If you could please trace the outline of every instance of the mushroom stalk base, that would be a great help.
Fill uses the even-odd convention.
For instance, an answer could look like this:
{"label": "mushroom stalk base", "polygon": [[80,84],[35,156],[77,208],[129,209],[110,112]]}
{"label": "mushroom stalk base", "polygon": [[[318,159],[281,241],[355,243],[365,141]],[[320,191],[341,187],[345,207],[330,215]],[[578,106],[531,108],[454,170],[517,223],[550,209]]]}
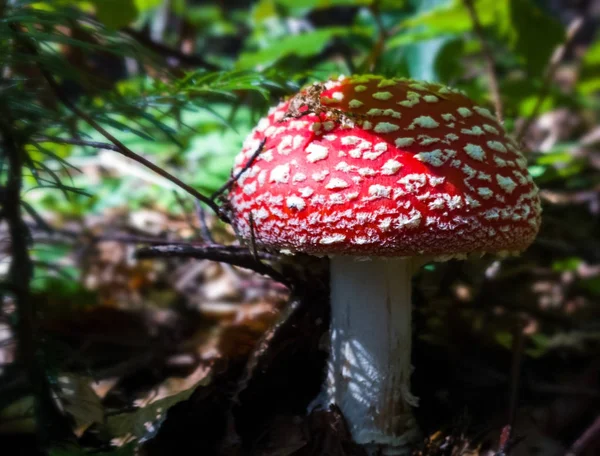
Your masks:
{"label": "mushroom stalk base", "polygon": [[342,411],[355,441],[365,446],[370,454],[385,455],[399,455],[410,454],[412,446],[419,437],[419,431],[411,410],[411,406],[417,406],[418,399],[410,394],[411,358],[411,280],[415,267],[413,259],[372,258],[361,262],[351,257],[332,257],[331,262],[331,315],[330,356],[327,379],[327,401],[336,404]]}

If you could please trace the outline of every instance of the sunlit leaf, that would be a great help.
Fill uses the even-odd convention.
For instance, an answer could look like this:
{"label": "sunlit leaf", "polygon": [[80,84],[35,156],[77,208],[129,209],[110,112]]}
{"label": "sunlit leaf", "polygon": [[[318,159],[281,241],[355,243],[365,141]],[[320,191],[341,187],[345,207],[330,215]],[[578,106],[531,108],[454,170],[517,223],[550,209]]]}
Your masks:
{"label": "sunlit leaf", "polygon": [[113,439],[113,443],[120,447],[120,442],[127,443],[131,440],[138,440],[142,442],[155,435],[158,431],[162,423],[165,419],[169,408],[181,402],[186,400],[192,395],[196,388],[208,385],[211,380],[211,376],[206,376],[188,388],[172,395],[154,401],[149,404],[142,407],[133,412],[109,416],[107,420],[107,427],[110,433],[116,437],[122,437]]}
{"label": "sunlit leaf", "polygon": [[237,68],[244,69],[254,68],[271,65],[279,59],[293,55],[300,57],[308,57],[313,56],[323,51],[326,45],[335,37],[349,36],[354,33],[364,33],[358,30],[341,27],[328,27],[297,35],[287,36],[281,39],[272,42],[266,47],[260,50],[252,52],[246,52],[241,55],[237,63]]}
{"label": "sunlit leaf", "polygon": [[590,46],[585,55],[582,62],[580,72],[580,77],[577,86],[578,90],[584,94],[589,94],[600,90],[600,39]]}
{"label": "sunlit leaf", "polygon": [[105,25],[112,28],[118,28],[127,25],[137,17],[138,13],[138,9],[136,3],[140,2],[144,3],[143,0],[94,0],[97,18]]}

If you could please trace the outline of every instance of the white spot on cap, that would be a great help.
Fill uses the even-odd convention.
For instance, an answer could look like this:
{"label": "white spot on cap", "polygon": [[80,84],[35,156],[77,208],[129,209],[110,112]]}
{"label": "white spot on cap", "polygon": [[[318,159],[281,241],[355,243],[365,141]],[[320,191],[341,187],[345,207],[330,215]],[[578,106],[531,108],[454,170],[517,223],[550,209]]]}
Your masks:
{"label": "white spot on cap", "polygon": [[389,159],[382,167],[382,174],[387,175],[391,175],[396,173],[403,165],[397,161],[393,159]]}
{"label": "white spot on cap", "polygon": [[401,138],[397,138],[395,141],[395,145],[398,147],[402,147],[409,146],[414,143],[415,139],[411,137],[405,137]]}
{"label": "white spot on cap", "polygon": [[411,173],[405,176],[398,180],[397,183],[405,185],[405,187],[408,192],[412,192],[424,186],[427,182],[427,178],[426,174]]}
{"label": "white spot on cap", "polygon": [[381,230],[385,232],[386,231],[389,229],[393,220],[393,219],[389,217],[380,221],[378,225]]}
{"label": "white spot on cap", "polygon": [[292,147],[295,149],[299,148],[305,140],[303,136],[299,135],[295,135],[293,138]]}
{"label": "white spot on cap", "polygon": [[384,115],[393,117],[398,119],[402,117],[401,113],[396,111],[392,109],[387,109],[383,111],[383,113]]}
{"label": "white spot on cap", "polygon": [[354,88],[355,91],[358,92],[362,92],[366,90],[367,88],[366,86],[362,85],[356,85]]}
{"label": "white spot on cap", "polygon": [[373,160],[377,158],[381,155],[386,151],[387,151],[387,143],[381,142],[376,144],[373,148],[375,152],[365,152],[363,156],[363,158]]}
{"label": "white spot on cap", "polygon": [[308,198],[309,197],[314,193],[314,190],[312,188],[308,187],[305,187],[298,190],[302,197]]}
{"label": "white spot on cap", "polygon": [[488,124],[484,124],[483,127],[487,132],[494,134],[499,135],[500,133],[496,128]]}
{"label": "white spot on cap", "polygon": [[441,141],[439,140],[441,139],[432,137],[425,135],[419,135],[419,144],[424,146],[432,144]]}
{"label": "white spot on cap", "polygon": [[321,171],[313,173],[311,176],[314,181],[320,182],[324,180],[329,173],[329,171],[325,169]]}
{"label": "white spot on cap", "polygon": [[378,83],[377,87],[381,88],[395,85],[398,83],[393,79],[383,79]]}
{"label": "white spot on cap", "polygon": [[341,144],[344,145],[354,145],[359,143],[363,141],[360,137],[354,136],[346,136],[341,138]]}
{"label": "white spot on cap", "polygon": [[472,144],[467,144],[464,148],[465,152],[472,158],[479,161],[483,161],[484,160],[486,156],[485,152],[480,146]]}
{"label": "white spot on cap", "polygon": [[487,144],[489,148],[499,152],[505,153],[507,152],[507,148],[501,142],[497,141],[488,141]]}
{"label": "white spot on cap", "polygon": [[343,180],[344,179],[335,178],[331,178],[327,185],[326,184],[325,188],[331,190],[343,189],[349,187],[350,184]]}
{"label": "white spot on cap", "polygon": [[459,107],[457,110],[458,113],[464,118],[470,117],[472,115],[472,111],[468,108],[464,107]]}
{"label": "white spot on cap", "polygon": [[371,168],[365,167],[366,168],[362,168],[358,169],[358,171],[359,175],[364,177],[369,176],[373,176],[377,174],[377,173],[378,172]]}
{"label": "white spot on cap", "polygon": [[391,191],[391,187],[389,187],[377,184],[376,184],[369,186],[368,192],[370,196],[378,198],[389,198],[390,196]]}
{"label": "white spot on cap", "polygon": [[438,149],[428,152],[421,152],[415,155],[415,158],[418,160],[436,167],[442,166],[448,159],[453,157],[456,155],[456,151],[449,149],[444,149],[444,151]]}
{"label": "white spot on cap", "polygon": [[485,199],[488,199],[492,197],[494,193],[493,192],[490,188],[484,187],[479,187],[477,190],[478,194]]}
{"label": "white spot on cap", "polygon": [[307,160],[312,163],[322,160],[328,157],[328,148],[314,143],[310,143],[306,148],[307,153],[308,151]]}
{"label": "white spot on cap", "polygon": [[303,210],[306,206],[306,202],[302,198],[295,196],[289,196],[291,197],[287,197],[286,202],[288,208],[293,209],[299,211]]}
{"label": "white spot on cap", "polygon": [[426,95],[424,96],[423,97],[424,101],[428,102],[429,103],[434,103],[439,101],[439,98],[433,95]]}
{"label": "white spot on cap", "polygon": [[326,236],[322,237],[318,243],[323,244],[327,245],[341,242],[345,240],[346,236],[342,234],[333,234],[335,235]]}
{"label": "white spot on cap", "polygon": [[417,210],[413,208],[408,215],[402,215],[396,220],[395,225],[397,228],[401,228],[405,227],[410,228],[416,228],[420,225],[422,217],[421,213]]}
{"label": "white spot on cap", "polygon": [[408,128],[410,129],[414,129],[414,125],[421,126],[419,127],[426,128],[431,128],[431,129],[439,127],[439,123],[429,116],[420,116],[416,118],[415,118],[411,124]]}
{"label": "white spot on cap", "polygon": [[268,161],[266,162],[271,162],[273,159],[273,152],[272,150],[268,150],[259,154],[258,159]]}
{"label": "white spot on cap", "polygon": [[287,183],[289,179],[290,175],[290,168],[289,164],[277,165],[272,171],[271,170],[269,181],[279,183]]}
{"label": "white spot on cap", "polygon": [[375,126],[374,131],[378,133],[388,133],[396,131],[400,128],[399,126],[391,123],[385,122],[380,122]]}
{"label": "white spot on cap", "polygon": [[341,162],[340,162],[335,166],[335,170],[341,171],[346,173],[352,171],[355,167],[350,165],[347,163],[343,161]]}
{"label": "white spot on cap", "polygon": [[494,160],[497,166],[501,167],[505,167],[507,166],[507,162],[503,159],[499,157],[494,155]]}
{"label": "white spot on cap", "polygon": [[292,181],[295,182],[301,182],[306,180],[307,178],[307,176],[303,173],[299,173],[301,172],[294,174]]}
{"label": "white spot on cap", "polygon": [[465,197],[467,205],[474,208],[482,206],[481,205],[481,204],[471,196],[467,194]]}
{"label": "white spot on cap", "polygon": [[267,172],[266,170],[261,170],[258,176],[258,181],[260,185],[262,185],[264,184],[266,180],[266,176]]}
{"label": "white spot on cap", "polygon": [[499,174],[496,174],[496,180],[498,184],[504,191],[508,193],[512,193],[516,187],[518,185],[509,177],[505,177]]}
{"label": "white spot on cap", "polygon": [[343,100],[344,96],[345,95],[341,92],[335,92],[332,94],[332,98],[335,100],[339,101]]}
{"label": "white spot on cap", "polygon": [[366,120],[362,123],[362,127],[364,130],[368,130],[372,129],[372,123]]}
{"label": "white spot on cap", "polygon": [[429,203],[428,208],[431,210],[436,210],[443,209],[445,206],[445,202],[443,198],[437,197],[435,200]]}
{"label": "white spot on cap", "polygon": [[419,99],[417,98],[409,98],[409,99],[398,102],[396,103],[399,105],[410,108],[419,103]]}
{"label": "white spot on cap", "polygon": [[415,90],[422,90],[424,91],[428,89],[423,85],[418,83],[412,83],[408,86],[411,88]]}
{"label": "white spot on cap", "polygon": [[266,118],[262,118],[257,125],[256,130],[256,131],[261,132],[263,132],[269,125],[269,120]]}
{"label": "white spot on cap", "polygon": [[441,114],[441,115],[443,119],[444,120],[448,122],[456,119],[454,115],[450,113],[443,113],[445,114]]}
{"label": "white spot on cap", "polygon": [[480,135],[484,135],[486,133],[478,126],[474,126],[470,129],[461,129],[461,133],[469,135],[480,136]]}
{"label": "white spot on cap", "polygon": [[391,92],[384,91],[386,92],[377,92],[372,95],[372,97],[378,100],[382,100],[384,101],[389,99],[393,96]]}
{"label": "white spot on cap", "polygon": [[473,107],[473,108],[478,114],[491,120],[496,120],[494,116],[488,109],[477,106]]}
{"label": "white spot on cap", "polygon": [[370,116],[376,116],[383,115],[383,109],[373,108],[371,109],[369,109],[369,110],[366,114]]}
{"label": "white spot on cap", "polygon": [[361,107],[364,103],[361,101],[356,99],[352,99],[349,103],[349,107],[352,108],[357,108]]}
{"label": "white spot on cap", "polygon": [[246,195],[250,195],[254,193],[255,192],[257,188],[257,184],[256,181],[252,182],[253,183],[243,185],[243,191]]}
{"label": "white spot on cap", "polygon": [[431,176],[430,175],[429,180],[430,185],[435,186],[439,185],[445,182],[445,177],[439,176]]}
{"label": "white spot on cap", "polygon": [[277,149],[278,153],[284,155],[288,155],[291,151],[292,140],[292,136],[288,135],[282,138],[281,142],[277,145]]}
{"label": "white spot on cap", "polygon": [[478,179],[485,180],[491,182],[491,175],[488,174],[483,172],[484,171],[479,171],[477,177]]}

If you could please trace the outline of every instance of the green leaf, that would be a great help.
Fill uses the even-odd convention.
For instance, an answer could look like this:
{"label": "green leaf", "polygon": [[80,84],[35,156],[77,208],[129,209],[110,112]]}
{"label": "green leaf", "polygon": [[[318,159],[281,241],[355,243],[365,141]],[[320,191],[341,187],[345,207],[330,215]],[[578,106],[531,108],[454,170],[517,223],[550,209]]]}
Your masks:
{"label": "green leaf", "polygon": [[145,2],[142,0],[94,0],[93,2],[96,7],[96,15],[99,21],[109,28],[119,28],[127,25],[136,19],[138,14],[138,9],[136,6],[137,1],[141,1],[143,3],[148,3],[148,0]]}
{"label": "green leaf", "polygon": [[144,12],[153,8],[157,7],[163,3],[163,0],[134,0],[135,6],[136,6],[138,11],[140,12]]}
{"label": "green leaf", "polygon": [[274,40],[266,47],[257,51],[243,53],[237,63],[238,69],[246,69],[255,68],[259,66],[268,66],[285,57],[293,55],[300,57],[310,57],[320,53],[331,40],[333,37],[347,36],[353,33],[361,32],[360,30],[341,27],[328,27],[297,35],[287,36],[278,40]]}
{"label": "green leaf", "polygon": [[[449,39],[449,37],[439,37],[411,44],[407,46],[406,52],[408,68],[410,77],[417,79],[432,81],[439,81],[439,76],[436,67],[436,61],[440,52]],[[448,0],[424,0],[417,3],[419,12],[435,9],[448,4]]]}
{"label": "green leaf", "polygon": [[600,90],[600,41],[596,41],[593,45],[590,46],[585,55],[582,62],[579,81],[576,88],[583,94],[589,94]]}
{"label": "green leaf", "polygon": [[[475,6],[480,23],[487,30],[494,33],[495,37],[518,56],[529,72],[536,74],[541,73],[553,50],[564,38],[564,29],[557,21],[548,15],[531,0],[476,0]],[[389,47],[405,46],[425,40],[447,36],[456,36],[473,30],[472,20],[462,0],[453,0],[449,2],[441,2],[436,6],[428,2],[423,2],[418,14],[408,18],[400,23],[402,31],[388,42]]]}
{"label": "green leaf", "polygon": [[564,30],[560,23],[548,15],[534,4],[533,0],[509,0],[507,14],[499,14],[498,30],[500,38],[505,40],[511,50],[521,57],[522,62],[530,73],[538,75],[542,73],[555,47],[564,40],[565,36]]}
{"label": "green leaf", "polygon": [[276,3],[289,8],[323,9],[338,6],[367,6],[373,4],[375,0],[276,0]]}
{"label": "green leaf", "polygon": [[59,406],[74,419],[75,428],[86,429],[93,424],[102,424],[104,420],[104,409],[101,400],[89,384],[94,381],[92,378],[72,373],[58,375],[55,387],[57,393]]}

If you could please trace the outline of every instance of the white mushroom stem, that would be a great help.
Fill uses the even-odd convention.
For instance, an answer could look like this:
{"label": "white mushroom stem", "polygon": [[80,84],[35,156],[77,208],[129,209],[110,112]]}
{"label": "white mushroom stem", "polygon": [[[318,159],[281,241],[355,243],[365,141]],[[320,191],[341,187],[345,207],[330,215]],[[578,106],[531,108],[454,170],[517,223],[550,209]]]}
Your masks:
{"label": "white mushroom stem", "polygon": [[411,406],[417,406],[418,399],[410,393],[411,357],[411,281],[416,265],[413,259],[371,258],[367,260],[358,260],[354,257],[331,257],[331,313],[330,354],[327,382],[327,400],[340,408],[347,421],[354,440],[368,449],[371,454],[399,455],[410,454],[410,447],[420,435],[411,410]]}

